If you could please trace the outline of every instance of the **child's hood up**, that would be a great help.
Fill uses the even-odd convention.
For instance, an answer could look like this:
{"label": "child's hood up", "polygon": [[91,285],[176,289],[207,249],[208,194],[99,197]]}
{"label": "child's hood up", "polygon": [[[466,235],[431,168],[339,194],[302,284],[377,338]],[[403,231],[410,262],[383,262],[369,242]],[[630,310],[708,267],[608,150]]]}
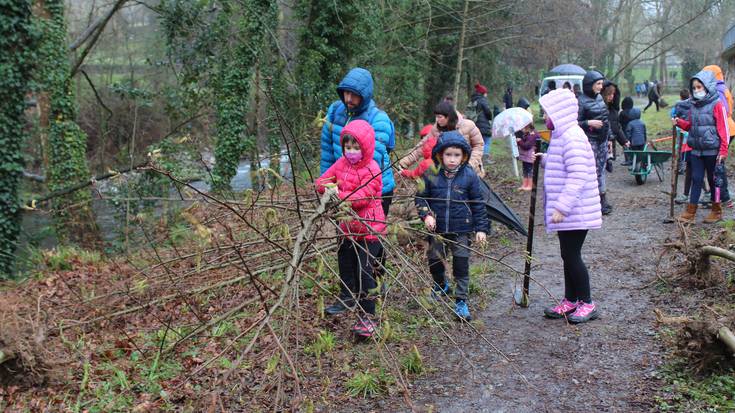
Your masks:
{"label": "child's hood up", "polygon": [[694,80],[697,80],[703,84],[707,92],[707,93],[704,99],[696,99],[692,98],[692,100],[695,104],[699,102],[704,103],[708,103],[715,99],[720,99],[717,90],[717,80],[714,73],[708,70],[702,70],[690,79],[689,89],[692,96],[694,96],[693,84]]}
{"label": "child's hood up", "polygon": [[344,152],[344,139],[345,135],[349,135],[355,138],[361,148],[362,154],[362,158],[358,163],[354,165],[357,168],[366,166],[373,158],[375,147],[375,133],[373,127],[365,120],[358,119],[347,124],[342,130],[340,137],[340,142]]}
{"label": "child's hood up", "polygon": [[573,92],[567,89],[558,89],[548,93],[540,98],[539,102],[542,107],[554,125],[553,136],[558,136],[562,134],[571,127],[577,125],[578,111],[578,102],[576,97]]}
{"label": "child's hood up", "polygon": [[432,151],[432,158],[436,164],[441,165],[441,154],[444,149],[451,146],[459,147],[463,152],[463,164],[467,162],[471,153],[471,148],[469,144],[462,134],[455,130],[451,131],[443,132],[439,137]]}
{"label": "child's hood up", "polygon": [[637,120],[641,119],[641,110],[638,108],[633,108],[628,111],[629,115],[629,118],[632,120]]}

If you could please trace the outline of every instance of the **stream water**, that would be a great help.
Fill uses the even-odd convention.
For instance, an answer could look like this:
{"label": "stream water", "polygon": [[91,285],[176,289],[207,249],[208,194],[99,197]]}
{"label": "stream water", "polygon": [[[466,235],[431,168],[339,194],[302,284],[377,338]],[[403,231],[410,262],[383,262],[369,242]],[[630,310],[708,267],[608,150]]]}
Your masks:
{"label": "stream water", "polygon": [[[121,239],[125,228],[125,201],[116,200],[116,194],[121,192],[125,183],[125,179],[119,179],[118,183],[106,182],[102,191],[102,199],[95,190],[93,197],[92,205],[95,213],[96,222],[104,242],[113,243]],[[46,249],[55,247],[58,242],[51,228],[51,218],[49,212],[44,210],[30,211],[24,210],[22,216],[20,245],[21,249],[30,244]],[[158,217],[167,211],[186,206],[193,201],[178,201],[179,193],[172,185],[169,191],[169,197],[173,200],[130,201],[134,209],[139,209],[143,208],[154,217]],[[238,193],[253,188],[253,179],[258,177],[252,170],[252,161],[243,158],[239,164],[235,175],[230,182],[231,191]],[[284,149],[280,154],[278,167],[273,169],[286,179],[292,179],[293,175],[287,153]],[[207,192],[211,189],[209,182],[202,180],[189,182],[190,186],[202,192]],[[269,156],[260,161],[260,168],[271,168],[271,160]]]}

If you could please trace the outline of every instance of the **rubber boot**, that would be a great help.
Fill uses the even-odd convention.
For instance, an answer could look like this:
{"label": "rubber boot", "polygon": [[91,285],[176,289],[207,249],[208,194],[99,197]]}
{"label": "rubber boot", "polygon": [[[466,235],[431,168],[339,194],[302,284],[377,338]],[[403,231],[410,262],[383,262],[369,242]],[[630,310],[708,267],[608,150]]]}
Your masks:
{"label": "rubber boot", "polygon": [[523,179],[523,183],[521,189],[525,191],[530,191],[532,188],[532,178],[524,177]]}
{"label": "rubber boot", "polygon": [[687,223],[694,223],[695,221],[696,213],[698,206],[697,204],[694,204],[688,203],[685,211],[680,215],[678,219],[680,222]]}
{"label": "rubber boot", "polygon": [[718,202],[716,203],[712,203],[711,212],[704,218],[703,222],[708,224],[717,222],[722,220],[722,204]]}
{"label": "rubber boot", "polygon": [[612,207],[607,201],[606,197],[606,193],[600,193],[601,203],[601,209],[602,215],[609,215],[612,211]]}

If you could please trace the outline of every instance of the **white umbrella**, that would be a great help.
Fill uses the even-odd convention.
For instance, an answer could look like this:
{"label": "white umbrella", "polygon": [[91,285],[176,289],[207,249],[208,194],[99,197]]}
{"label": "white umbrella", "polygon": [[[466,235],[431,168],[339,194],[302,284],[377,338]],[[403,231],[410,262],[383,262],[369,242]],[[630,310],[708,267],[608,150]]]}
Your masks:
{"label": "white umbrella", "polygon": [[519,107],[515,107],[504,110],[494,118],[492,128],[492,136],[495,138],[501,138],[508,137],[513,158],[512,163],[515,176],[519,177],[518,167],[515,159],[518,155],[518,150],[514,135],[515,132],[521,130],[533,122],[533,115],[528,111]]}

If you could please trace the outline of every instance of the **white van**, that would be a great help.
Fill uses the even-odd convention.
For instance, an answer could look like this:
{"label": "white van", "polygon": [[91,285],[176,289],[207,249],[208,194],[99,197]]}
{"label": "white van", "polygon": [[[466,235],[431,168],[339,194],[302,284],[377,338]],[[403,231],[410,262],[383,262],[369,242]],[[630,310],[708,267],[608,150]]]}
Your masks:
{"label": "white van", "polygon": [[551,80],[555,81],[557,89],[561,89],[565,82],[569,82],[573,88],[575,84],[579,85],[580,90],[582,90],[582,85],[583,75],[556,75],[554,76],[549,76],[543,79],[542,83],[539,90],[541,95],[548,93],[549,89],[548,84]]}

